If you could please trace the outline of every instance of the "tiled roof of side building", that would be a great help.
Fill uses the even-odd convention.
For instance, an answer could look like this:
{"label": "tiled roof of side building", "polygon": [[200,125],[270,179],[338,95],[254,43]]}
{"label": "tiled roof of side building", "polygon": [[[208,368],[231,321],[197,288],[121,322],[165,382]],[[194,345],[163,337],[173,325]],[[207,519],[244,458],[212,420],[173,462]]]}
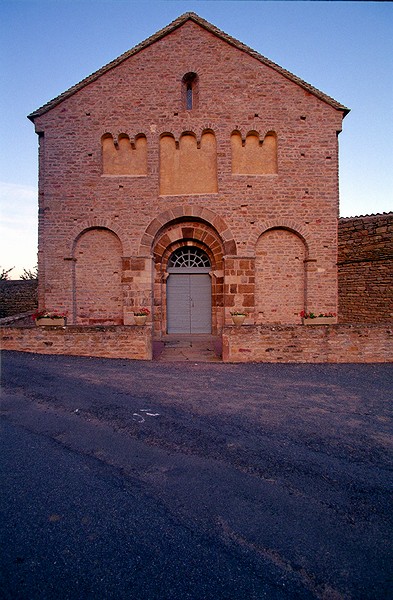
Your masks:
{"label": "tiled roof of side building", "polygon": [[388,217],[392,216],[393,218],[393,211],[388,211],[390,212],[375,213],[363,215],[357,215],[345,217],[340,217],[339,220],[341,221],[359,219],[373,218],[380,217]]}
{"label": "tiled roof of side building", "polygon": [[338,110],[343,111],[344,116],[349,113],[349,109],[332,98],[275,63],[239,41],[224,32],[196,14],[197,13],[189,12],[182,15],[165,27],[136,46],[121,55],[67,90],[30,114],[28,118],[33,121],[37,117],[45,113],[81,89],[121,63],[157,41],[181,26],[187,21],[191,20],[197,24],[233,46],[255,58],[257,60],[278,72],[288,79],[297,84],[320,99]]}

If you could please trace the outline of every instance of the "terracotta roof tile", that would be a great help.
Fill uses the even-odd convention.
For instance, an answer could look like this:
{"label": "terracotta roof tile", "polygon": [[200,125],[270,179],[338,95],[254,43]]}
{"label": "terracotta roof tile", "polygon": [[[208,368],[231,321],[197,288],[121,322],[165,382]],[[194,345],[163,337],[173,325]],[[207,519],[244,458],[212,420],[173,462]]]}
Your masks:
{"label": "terracotta roof tile", "polygon": [[340,216],[339,221],[346,221],[358,219],[363,219],[379,217],[388,217],[393,216],[393,211],[388,211],[390,212],[375,213],[363,215],[359,215],[347,217],[341,217]]}

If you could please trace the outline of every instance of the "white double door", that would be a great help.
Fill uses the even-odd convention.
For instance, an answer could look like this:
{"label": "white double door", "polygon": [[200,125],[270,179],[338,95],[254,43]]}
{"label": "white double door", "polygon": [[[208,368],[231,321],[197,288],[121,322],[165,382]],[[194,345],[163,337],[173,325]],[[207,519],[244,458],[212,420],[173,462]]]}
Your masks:
{"label": "white double door", "polygon": [[212,292],[211,285],[211,276],[207,273],[171,273],[167,280],[167,331],[169,334],[174,333],[211,333]]}

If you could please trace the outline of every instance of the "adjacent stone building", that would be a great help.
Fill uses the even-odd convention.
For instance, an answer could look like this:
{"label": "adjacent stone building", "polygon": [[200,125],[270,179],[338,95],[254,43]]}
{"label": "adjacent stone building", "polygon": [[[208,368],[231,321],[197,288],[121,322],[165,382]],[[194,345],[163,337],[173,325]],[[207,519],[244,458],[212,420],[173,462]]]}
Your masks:
{"label": "adjacent stone building", "polygon": [[393,212],[380,214],[357,217],[343,218],[339,219],[338,272],[339,294],[339,323],[393,323]]}
{"label": "adjacent stone building", "polygon": [[337,312],[338,138],[347,108],[191,12],[186,14],[30,115],[39,138],[39,305],[68,312],[69,325],[131,325],[135,309],[149,307],[156,338],[171,333],[221,333],[233,309],[247,311],[247,324],[301,324],[300,311]]}

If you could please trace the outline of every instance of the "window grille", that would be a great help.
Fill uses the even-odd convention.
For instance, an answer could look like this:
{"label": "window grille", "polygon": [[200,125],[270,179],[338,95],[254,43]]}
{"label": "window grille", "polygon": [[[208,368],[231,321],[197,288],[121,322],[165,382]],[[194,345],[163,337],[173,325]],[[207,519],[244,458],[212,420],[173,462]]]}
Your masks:
{"label": "window grille", "polygon": [[190,247],[186,246],[180,248],[173,253],[170,258],[168,263],[168,267],[183,268],[207,268],[211,266],[210,261],[208,255],[204,251],[199,248],[195,247]]}
{"label": "window grille", "polygon": [[184,75],[182,79],[182,101],[183,107],[187,110],[192,110],[197,108],[198,102],[198,78],[197,74],[193,72],[189,72]]}
{"label": "window grille", "polygon": [[186,96],[186,106],[187,110],[192,110],[193,106],[193,96],[192,83],[190,82],[187,83]]}

